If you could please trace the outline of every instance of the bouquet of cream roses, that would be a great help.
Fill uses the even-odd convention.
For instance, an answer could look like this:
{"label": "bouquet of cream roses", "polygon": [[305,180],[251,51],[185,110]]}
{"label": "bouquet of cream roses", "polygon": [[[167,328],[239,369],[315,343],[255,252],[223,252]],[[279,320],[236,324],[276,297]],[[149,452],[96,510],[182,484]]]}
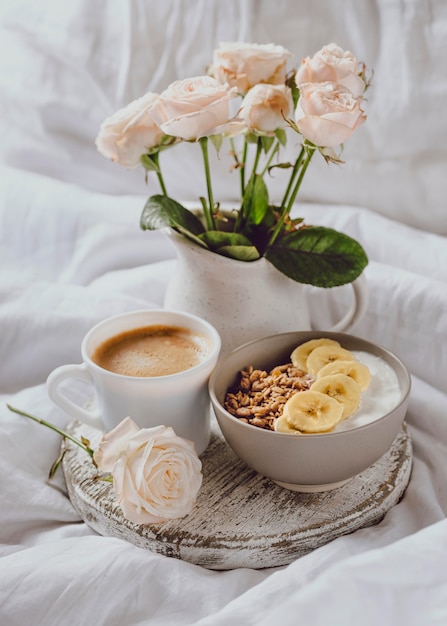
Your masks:
{"label": "bouquet of cream roses", "polygon": [[[157,176],[162,193],[149,197],[141,217],[141,228],[152,230],[169,226],[197,244],[215,253],[250,263],[263,256],[281,272],[296,281],[322,287],[330,287],[351,282],[360,275],[369,260],[360,244],[346,235],[325,227],[304,225],[302,218],[292,218],[291,212],[306,171],[315,153],[319,152],[328,163],[342,163],[337,150],[366,119],[362,104],[368,83],[365,65],[335,44],[326,45],[312,57],[305,58],[297,70],[287,71],[287,64],[291,54],[281,46],[272,44],[226,43],[216,50],[207,75],[176,81],[160,94],[147,93],[104,121],[95,140],[100,154],[127,168],[143,167]],[[204,193],[200,198],[202,209],[200,213],[188,210],[169,195],[160,162],[162,152],[175,147],[180,141],[199,145],[204,169]],[[220,152],[225,141],[228,145],[234,167],[239,172],[240,204],[234,211],[223,212],[214,196],[209,156],[210,144]],[[269,200],[268,177],[277,171],[287,175],[281,202],[273,205]],[[295,158],[281,161],[281,154],[291,137],[296,140],[297,148]]]}

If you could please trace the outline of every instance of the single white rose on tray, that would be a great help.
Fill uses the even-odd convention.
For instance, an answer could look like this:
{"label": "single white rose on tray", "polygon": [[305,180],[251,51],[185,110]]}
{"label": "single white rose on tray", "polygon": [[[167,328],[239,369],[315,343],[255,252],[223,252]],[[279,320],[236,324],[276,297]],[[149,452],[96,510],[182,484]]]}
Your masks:
{"label": "single white rose on tray", "polygon": [[[192,511],[202,484],[202,464],[195,450],[194,443],[176,435],[172,428],[162,425],[151,428],[140,429],[130,417],[126,417],[111,431],[103,435],[95,451],[92,449],[89,440],[83,437],[79,440],[52,424],[11,406],[7,405],[10,410],[49,428],[79,446],[90,456],[95,467],[106,474],[97,478],[111,482],[120,507],[125,517],[132,522],[139,524],[161,523],[186,516]],[[67,449],[64,448],[50,469],[49,478],[53,478]]]}
{"label": "single white rose on tray", "polygon": [[114,429],[103,436],[93,456],[99,470],[112,473],[114,490],[123,513],[129,520],[138,524],[157,523],[183,517],[191,512],[202,483],[201,462],[195,452],[194,443],[177,436],[171,427],[162,426],[140,429],[128,416]]}

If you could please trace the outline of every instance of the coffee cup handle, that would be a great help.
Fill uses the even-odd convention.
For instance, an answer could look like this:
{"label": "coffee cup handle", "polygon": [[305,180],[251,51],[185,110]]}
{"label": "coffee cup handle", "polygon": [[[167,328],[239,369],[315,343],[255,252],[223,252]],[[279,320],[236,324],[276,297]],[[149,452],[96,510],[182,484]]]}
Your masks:
{"label": "coffee cup handle", "polygon": [[89,409],[83,408],[70,399],[61,391],[60,386],[63,381],[70,379],[78,379],[83,380],[93,385],[93,379],[85,364],[70,364],[61,366],[52,371],[47,378],[46,385],[48,395],[53,402],[64,410],[73,417],[93,427],[103,431],[103,425],[100,413],[98,409]]}
{"label": "coffee cup handle", "polygon": [[368,285],[365,277],[362,273],[358,278],[351,283],[354,298],[350,308],[342,319],[329,329],[334,332],[346,332],[357,322],[362,318],[367,309],[369,292]]}

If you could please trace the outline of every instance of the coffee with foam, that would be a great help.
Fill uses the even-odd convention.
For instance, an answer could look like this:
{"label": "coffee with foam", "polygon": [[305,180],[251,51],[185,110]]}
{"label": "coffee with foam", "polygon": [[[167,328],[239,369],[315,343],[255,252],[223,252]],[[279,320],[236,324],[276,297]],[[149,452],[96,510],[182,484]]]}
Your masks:
{"label": "coffee with foam", "polygon": [[108,339],[95,349],[91,357],[94,362],[102,368],[120,375],[135,377],[154,377],[172,375],[192,368],[198,365],[206,359],[212,349],[211,342],[205,336],[182,327],[163,325],[152,325],[123,332]]}

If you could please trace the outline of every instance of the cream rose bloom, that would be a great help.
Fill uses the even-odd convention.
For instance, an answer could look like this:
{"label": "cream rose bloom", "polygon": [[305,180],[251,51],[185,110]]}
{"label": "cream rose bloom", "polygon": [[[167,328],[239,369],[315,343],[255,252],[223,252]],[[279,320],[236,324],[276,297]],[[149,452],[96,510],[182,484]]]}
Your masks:
{"label": "cream rose bloom", "polygon": [[293,102],[291,88],[282,85],[259,84],[252,87],[245,97],[238,115],[243,119],[247,127],[252,131],[262,133],[273,133],[274,131],[287,125],[285,118],[293,114]]}
{"label": "cream rose bloom", "polygon": [[318,147],[333,147],[338,146],[350,137],[353,133],[366,119],[358,99],[354,98],[350,90],[336,83],[328,82],[321,83],[306,83],[300,87],[300,97],[295,114],[295,119],[299,130],[303,136]]}
{"label": "cream rose bloom", "polygon": [[161,144],[164,137],[164,134],[152,117],[152,108],[158,98],[158,94],[149,92],[118,111],[102,123],[95,143],[98,150],[103,156],[128,169],[137,168],[140,164],[140,157],[145,154],[151,149]]}
{"label": "cream rose bloom", "polygon": [[137,524],[159,523],[182,517],[190,513],[193,508],[202,483],[201,462],[196,453],[193,443],[177,436],[172,428],[163,426],[141,429],[135,424],[131,418],[127,417],[114,429],[103,437],[94,455],[94,460],[101,471],[112,473],[114,489],[120,506],[126,518]]}
{"label": "cream rose bloom", "polygon": [[221,43],[219,48],[214,51],[213,58],[212,72],[215,78],[222,84],[227,83],[232,87],[236,87],[239,93],[244,94],[251,88],[259,83],[280,84],[285,82],[287,67],[287,60],[292,54],[281,45],[267,44],[256,44],[236,42]]}
{"label": "cream rose bloom", "polygon": [[296,74],[296,82],[298,86],[310,82],[333,82],[340,83],[351,91],[355,97],[361,96],[365,90],[365,84],[358,74],[358,61],[350,51],[345,51],[336,44],[332,43],[325,46],[315,54],[312,58],[308,57],[302,60],[301,65]]}
{"label": "cream rose bloom", "polygon": [[200,76],[173,82],[159,97],[152,111],[153,116],[164,133],[188,141],[192,141],[215,134],[218,128],[220,133],[231,118],[230,109],[230,101],[237,97],[237,93],[226,85],[222,85],[216,80],[209,76]]}

